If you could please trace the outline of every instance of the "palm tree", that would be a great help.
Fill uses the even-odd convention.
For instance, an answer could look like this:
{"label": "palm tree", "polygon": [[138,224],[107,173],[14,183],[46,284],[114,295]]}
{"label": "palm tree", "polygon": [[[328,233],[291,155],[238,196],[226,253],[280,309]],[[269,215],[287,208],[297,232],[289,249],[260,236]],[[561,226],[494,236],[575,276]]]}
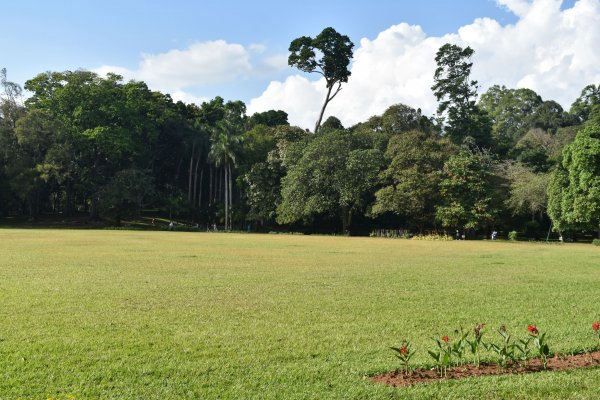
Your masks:
{"label": "palm tree", "polygon": [[232,201],[232,165],[236,167],[237,161],[237,154],[238,146],[241,141],[240,128],[237,124],[233,123],[226,118],[217,122],[216,126],[213,132],[209,154],[209,159],[214,163],[217,168],[222,167],[223,171],[224,204],[225,216],[225,229],[229,231],[232,227],[231,219]]}

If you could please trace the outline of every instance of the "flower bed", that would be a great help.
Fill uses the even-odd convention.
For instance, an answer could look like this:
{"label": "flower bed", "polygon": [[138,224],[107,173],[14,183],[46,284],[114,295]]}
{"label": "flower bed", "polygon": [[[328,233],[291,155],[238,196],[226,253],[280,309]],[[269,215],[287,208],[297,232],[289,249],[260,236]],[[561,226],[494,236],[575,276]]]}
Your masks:
{"label": "flower bed", "polygon": [[449,379],[459,379],[471,377],[518,374],[535,373],[542,371],[556,371],[600,366],[600,351],[573,355],[557,355],[547,360],[547,366],[545,370],[541,359],[531,359],[527,365],[518,363],[510,364],[505,368],[498,364],[486,363],[482,363],[478,366],[470,364],[448,368],[445,375],[441,376],[435,369],[427,370],[418,369],[408,373],[404,371],[397,371],[374,376],[371,379],[375,382],[395,386],[407,386],[437,382]]}

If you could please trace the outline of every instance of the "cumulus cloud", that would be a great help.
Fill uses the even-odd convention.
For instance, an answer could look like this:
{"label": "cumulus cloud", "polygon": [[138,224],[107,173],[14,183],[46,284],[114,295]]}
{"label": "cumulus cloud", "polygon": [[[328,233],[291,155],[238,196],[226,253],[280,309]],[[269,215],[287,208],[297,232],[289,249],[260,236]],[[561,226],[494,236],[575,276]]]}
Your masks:
{"label": "cumulus cloud", "polygon": [[[382,32],[374,39],[362,39],[355,53],[349,81],[328,108],[327,114],[338,116],[346,126],[356,123],[383,112],[390,105],[401,102],[422,109],[424,113],[433,114],[437,105],[430,89],[435,68],[435,53],[440,46],[449,42],[463,46],[471,46],[475,51],[472,77],[478,80],[482,92],[494,84],[502,84],[508,87],[529,87],[547,99],[555,99],[567,109],[586,84],[600,83],[600,6],[600,0],[579,0],[569,9],[561,10],[562,0],[497,0],[498,4],[518,16],[517,23],[504,26],[491,18],[480,18],[452,33],[442,36],[429,36],[418,26],[399,23]],[[250,113],[272,109],[282,109],[288,112],[291,123],[311,129],[325,95],[325,84],[323,80],[312,81],[301,76],[293,76],[282,82],[271,82],[263,94],[250,102],[248,109]]]}
{"label": "cumulus cloud", "polygon": [[109,71],[122,75],[126,80],[133,79],[144,81],[153,89],[160,90],[171,94],[174,99],[189,102],[196,102],[201,99],[189,93],[188,90],[205,86],[220,84],[262,73],[265,68],[270,71],[282,69],[278,55],[264,56],[264,60],[253,63],[252,54],[261,54],[267,51],[266,46],[259,44],[252,44],[246,48],[242,45],[229,43],[223,40],[195,43],[184,49],[173,49],[163,53],[155,54],[143,54],[136,70],[122,67],[105,65],[94,69],[93,71],[105,76]]}

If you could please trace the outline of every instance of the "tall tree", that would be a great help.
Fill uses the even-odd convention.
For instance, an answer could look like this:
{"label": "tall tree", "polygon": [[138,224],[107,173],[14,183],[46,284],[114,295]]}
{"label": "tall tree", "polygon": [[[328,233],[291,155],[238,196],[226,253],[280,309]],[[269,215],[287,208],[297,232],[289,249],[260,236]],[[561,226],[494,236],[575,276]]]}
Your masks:
{"label": "tall tree", "polygon": [[501,154],[506,154],[515,143],[531,128],[532,124],[531,117],[542,104],[542,98],[532,90],[523,88],[519,89],[508,89],[504,86],[494,85],[482,95],[478,104],[483,111],[487,112],[491,119],[493,136],[496,146]]}
{"label": "tall tree", "polygon": [[600,239],[600,125],[589,125],[578,132],[574,142],[566,146],[563,152],[563,159],[561,164],[552,174],[548,192],[549,198],[549,214],[556,229],[574,228],[587,229],[597,229]]}
{"label": "tall tree", "polygon": [[227,103],[225,113],[223,119],[217,122],[213,133],[209,155],[217,167],[221,168],[223,172],[224,215],[225,229],[228,230],[232,228],[232,220],[231,216],[233,201],[233,186],[232,167],[237,165],[239,146],[242,139],[243,126],[245,113],[245,107],[242,102]]}
{"label": "tall tree", "polygon": [[291,53],[288,58],[288,64],[299,69],[304,72],[311,73],[315,72],[321,75],[325,78],[327,93],[313,132],[317,133],[320,126],[326,108],[329,103],[340,92],[342,83],[347,82],[351,73],[348,68],[349,63],[352,58],[353,54],[352,50],[354,45],[350,40],[348,36],[340,34],[332,28],[329,27],[324,29],[321,33],[314,38],[303,36],[296,39],[291,42],[289,49]]}
{"label": "tall tree", "polygon": [[405,217],[412,226],[423,232],[426,223],[431,223],[435,216],[435,207],[440,203],[439,186],[442,176],[442,170],[445,162],[456,149],[447,139],[441,139],[436,135],[413,130],[394,135],[390,140],[385,155],[387,167],[380,176],[384,186],[375,193],[376,200],[372,209],[372,215],[376,216],[388,212]]}
{"label": "tall tree", "polygon": [[589,117],[593,107],[600,104],[600,84],[596,85],[592,84],[585,87],[582,91],[580,95],[575,101],[572,105],[570,110],[570,114],[575,117],[577,121],[581,123],[587,121]]}
{"label": "tall tree", "polygon": [[471,58],[474,52],[470,47],[462,48],[456,45],[445,44],[438,51],[435,59],[437,66],[434,76],[434,84],[431,89],[439,102],[437,112],[439,121],[445,124],[443,132],[457,144],[464,144],[466,137],[471,137],[477,145],[486,147],[491,144],[491,125],[488,115],[476,106],[477,92],[477,81],[470,79],[472,65]]}
{"label": "tall tree", "polygon": [[135,169],[127,169],[116,173],[112,178],[100,191],[100,211],[104,215],[114,218],[115,225],[120,226],[122,217],[132,216],[131,217],[139,216],[145,201],[151,199],[155,192],[153,180],[146,172]]}
{"label": "tall tree", "polygon": [[440,184],[440,194],[442,198],[442,204],[436,208],[436,217],[445,227],[455,227],[461,229],[479,229],[490,225],[494,220],[499,210],[499,200],[495,189],[499,186],[495,181],[495,161],[489,152],[464,148],[457,154],[453,156],[445,163],[443,172],[444,176]]}
{"label": "tall tree", "polygon": [[549,173],[540,173],[520,163],[509,162],[505,164],[505,172],[507,180],[509,184],[509,194],[505,204],[512,210],[513,214],[527,214],[531,216],[532,222],[537,216],[541,219],[547,208],[548,197],[547,193]]}
{"label": "tall tree", "polygon": [[382,160],[382,156],[379,150],[366,148],[350,134],[340,131],[329,131],[314,138],[302,151],[301,157],[289,167],[288,171],[282,182],[282,200],[277,210],[277,221],[284,224],[299,221],[311,221],[315,216],[339,217],[342,223],[342,232],[348,232],[354,215],[365,208],[367,204],[367,197],[376,183]]}

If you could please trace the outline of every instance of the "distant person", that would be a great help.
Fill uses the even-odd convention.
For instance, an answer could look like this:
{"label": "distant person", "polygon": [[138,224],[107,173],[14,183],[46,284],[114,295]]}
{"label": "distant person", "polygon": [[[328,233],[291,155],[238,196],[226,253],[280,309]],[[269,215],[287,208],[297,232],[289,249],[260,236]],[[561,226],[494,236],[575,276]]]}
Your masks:
{"label": "distant person", "polygon": [[169,224],[169,230],[173,230],[174,226],[174,224],[171,220]]}
{"label": "distant person", "polygon": [[459,230],[456,230],[455,240],[456,238],[456,240],[460,240],[460,237]]}
{"label": "distant person", "polygon": [[491,239],[494,240],[496,240],[497,236],[497,231],[494,230],[491,235]]}

